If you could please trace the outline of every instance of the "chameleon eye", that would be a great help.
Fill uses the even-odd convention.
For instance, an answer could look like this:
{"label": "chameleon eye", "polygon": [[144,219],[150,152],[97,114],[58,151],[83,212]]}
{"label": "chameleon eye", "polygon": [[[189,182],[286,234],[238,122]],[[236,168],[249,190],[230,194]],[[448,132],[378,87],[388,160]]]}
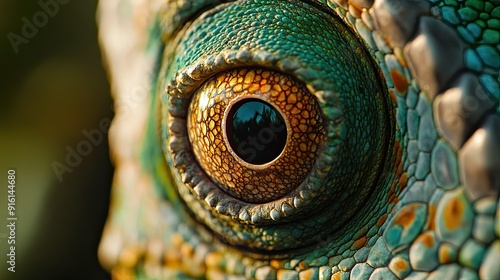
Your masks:
{"label": "chameleon eye", "polygon": [[374,57],[348,26],[327,8],[300,1],[235,1],[206,11],[178,34],[175,48],[166,48],[162,69],[165,92],[161,97],[163,141],[166,159],[171,167],[177,193],[198,222],[209,229],[225,243],[260,252],[274,252],[302,248],[328,238],[344,238],[342,227],[363,227],[352,223],[372,223],[378,221],[376,214],[377,200],[386,198],[388,190],[381,187],[391,178],[396,156],[394,147],[395,121],[390,96]]}
{"label": "chameleon eye", "polygon": [[304,180],[311,170],[316,157],[316,151],[323,141],[324,131],[320,108],[305,86],[286,75],[262,69],[237,69],[222,73],[206,81],[195,93],[191,103],[187,122],[189,139],[196,158],[202,168],[221,189],[232,196],[246,202],[257,203],[268,202],[282,197],[298,187]]}

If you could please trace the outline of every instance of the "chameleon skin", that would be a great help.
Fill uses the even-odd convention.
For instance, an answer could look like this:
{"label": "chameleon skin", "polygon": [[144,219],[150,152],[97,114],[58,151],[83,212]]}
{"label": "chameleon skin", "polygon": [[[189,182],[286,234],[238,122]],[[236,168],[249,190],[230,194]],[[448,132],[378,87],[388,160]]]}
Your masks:
{"label": "chameleon skin", "polygon": [[[165,91],[176,71],[172,70],[176,57],[170,56],[182,41],[182,35],[199,14],[218,8],[219,1],[198,1],[167,3],[160,1],[148,1],[132,4],[125,1],[115,1],[123,10],[134,11],[123,18],[136,29],[126,27],[122,18],[118,25],[136,42],[129,53],[120,50],[130,45],[114,45],[110,31],[113,24],[101,18],[101,36],[113,79],[115,98],[125,104],[134,96],[128,89],[147,80],[152,95],[136,100],[134,110],[119,110],[111,131],[111,142],[117,171],[113,188],[114,193],[111,212],[100,249],[100,260],[119,279],[197,278],[260,279],[393,279],[439,277],[452,279],[462,277],[466,279],[498,279],[500,275],[500,211],[498,207],[500,177],[499,55],[498,32],[499,7],[497,2],[465,1],[377,1],[323,1],[318,10],[329,8],[359,35],[382,73],[381,78],[387,87],[386,98],[391,101],[394,125],[391,145],[387,157],[390,169],[384,173],[374,193],[358,214],[352,214],[348,228],[339,226],[335,231],[304,247],[276,252],[251,250],[242,245],[232,246],[200,223],[208,213],[183,206],[190,205],[189,191],[179,198],[185,180],[171,164],[168,146],[169,131],[179,129],[161,121],[168,113]],[[111,16],[109,10],[113,11],[112,1],[105,1],[100,4],[104,15]],[[212,215],[232,212],[221,205]],[[229,57],[213,68],[230,63]],[[226,233],[237,232],[234,227],[228,227]],[[258,63],[264,63],[273,57],[266,56]],[[126,67],[138,70],[120,72]],[[326,229],[318,227],[318,235]],[[329,107],[322,105],[326,115]],[[194,194],[191,201],[198,201]]]}

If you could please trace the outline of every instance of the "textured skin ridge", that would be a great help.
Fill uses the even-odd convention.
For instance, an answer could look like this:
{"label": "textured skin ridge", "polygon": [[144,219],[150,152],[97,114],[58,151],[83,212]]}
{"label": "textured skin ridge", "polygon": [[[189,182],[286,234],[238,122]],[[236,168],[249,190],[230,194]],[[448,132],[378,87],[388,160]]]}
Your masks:
{"label": "textured skin ridge", "polygon": [[[134,1],[132,17],[145,18],[138,30],[153,30],[159,23],[161,36],[153,32],[138,32],[138,37],[131,39],[131,53],[137,54],[137,61],[144,61],[144,72],[156,62],[155,51],[149,53],[144,50],[145,41],[158,48],[165,46],[158,80],[135,73],[152,84],[152,99],[142,100],[132,116],[143,116],[127,127],[123,118],[114,120],[111,142],[117,168],[112,207],[100,249],[100,261],[110,269],[117,279],[176,279],[181,277],[219,279],[416,279],[434,278],[500,279],[500,211],[499,205],[500,182],[500,119],[499,92],[500,46],[499,41],[500,9],[496,1],[421,1],[389,0],[317,1],[318,7],[336,13],[359,37],[378,66],[386,85],[394,114],[394,142],[385,161],[391,163],[388,174],[379,183],[383,191],[375,192],[363,209],[370,209],[370,215],[355,215],[349,227],[315,241],[315,245],[274,254],[266,254],[227,245],[188,216],[195,216],[197,220],[211,219],[210,213],[195,208],[187,212],[180,204],[174,187],[192,183],[193,191],[210,205],[217,205],[219,198],[210,194],[209,186],[193,181],[193,176],[180,176],[166,171],[168,165],[174,166],[170,158],[165,164],[161,150],[167,152],[168,147],[161,146],[158,134],[164,139],[172,136],[171,145],[187,145],[188,138],[168,134],[168,129],[154,130],[159,126],[158,115],[185,114],[177,105],[159,110],[159,103],[168,103],[169,96],[161,93],[169,84],[172,69],[176,62],[171,54],[200,12],[200,7],[213,8],[223,1],[150,1]],[[184,69],[185,76],[176,76],[176,88],[183,92],[191,87],[195,90],[203,81],[195,82],[211,71],[220,71],[235,62],[245,65],[275,65],[274,53],[260,54],[249,48],[205,58],[203,65]],[[112,23],[101,20],[101,40],[111,66],[117,64],[112,54],[117,49],[106,30]],[[127,89],[119,89],[125,78],[121,72],[111,67],[115,98],[127,98]],[[304,203],[304,198],[315,200],[313,187],[308,195],[283,205],[278,211],[291,214]],[[279,61],[280,71],[293,73],[304,66],[291,58]],[[102,19],[114,15],[111,2],[122,5],[128,0],[101,1]],[[254,222],[271,212],[238,212],[239,219]],[[186,124],[177,120],[169,124],[171,131],[182,133]],[[181,195],[188,206],[197,201],[191,192]],[[236,214],[232,206],[225,204],[220,206],[218,212]],[[323,105],[333,93],[322,92],[316,96]],[[238,236],[242,234],[228,223],[220,225]],[[190,162],[181,157],[175,163],[189,169]],[[312,75],[307,85],[312,92],[318,84]],[[130,34],[135,27],[121,26],[123,34]],[[233,4],[227,3],[214,8],[219,11]],[[130,138],[128,147],[118,143]],[[214,10],[201,16],[209,18]],[[267,232],[256,232],[263,237]],[[147,125],[150,129],[138,129]]]}

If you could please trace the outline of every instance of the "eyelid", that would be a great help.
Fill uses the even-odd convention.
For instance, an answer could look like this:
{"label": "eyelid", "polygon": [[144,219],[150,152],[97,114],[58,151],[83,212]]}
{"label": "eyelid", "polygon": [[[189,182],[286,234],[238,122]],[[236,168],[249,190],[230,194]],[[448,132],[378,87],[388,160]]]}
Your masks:
{"label": "eyelid", "polygon": [[[199,67],[204,58],[206,62],[203,68],[194,69],[189,77],[195,79],[198,74],[205,72],[217,73],[231,68],[224,65],[234,63],[233,68],[243,64],[250,66],[268,67],[293,75],[306,84],[311,92],[343,87],[336,75],[352,75],[352,68],[370,68],[374,67],[371,60],[357,60],[356,54],[370,55],[362,43],[358,42],[357,37],[349,27],[339,18],[308,6],[308,14],[311,18],[303,18],[301,22],[286,23],[297,25],[283,28],[285,16],[265,19],[268,15],[262,11],[256,18],[254,11],[248,14],[240,15],[243,10],[234,10],[234,6],[251,4],[235,2],[220,5],[197,18],[177,37],[176,49],[168,52],[164,57],[176,56],[176,60],[169,63],[166,80],[173,80],[178,72],[189,67]],[[341,44],[343,49],[357,50],[344,60],[357,61],[357,65],[351,65],[347,66],[341,57],[347,55],[336,50],[326,48],[321,56],[313,56],[318,50],[319,45],[329,44],[336,41]],[[311,20],[320,21],[331,27],[323,32],[308,29],[300,34],[300,40],[296,35],[297,30],[309,24]],[[267,35],[261,34],[268,27],[274,27],[273,35],[263,40]],[[279,11],[291,17],[295,11],[281,7]],[[259,23],[260,28],[246,28],[254,23]],[[227,19],[226,13],[235,13],[239,15]],[[244,24],[239,21],[245,17],[250,21]],[[316,43],[312,44],[296,44],[307,41]],[[343,32],[337,32],[337,28],[345,28]],[[235,34],[231,37],[225,37],[226,33]],[[229,21],[236,21],[229,24],[218,24]],[[342,78],[347,83],[352,83],[348,79]],[[334,96],[325,91],[325,95]],[[324,72],[327,68],[332,72]]]}

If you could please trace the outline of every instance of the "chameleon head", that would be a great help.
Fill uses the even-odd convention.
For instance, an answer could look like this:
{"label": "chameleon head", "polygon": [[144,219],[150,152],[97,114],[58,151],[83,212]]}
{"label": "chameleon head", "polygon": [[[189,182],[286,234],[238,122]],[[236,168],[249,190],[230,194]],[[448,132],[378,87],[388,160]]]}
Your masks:
{"label": "chameleon head", "polygon": [[[499,279],[500,209],[498,205],[499,171],[498,38],[493,30],[498,9],[492,1],[414,1],[258,0],[225,1],[103,0],[100,5],[100,34],[111,76],[116,104],[130,105],[118,110],[110,132],[112,155],[116,164],[112,208],[100,247],[100,262],[116,271],[117,279],[132,275],[155,278],[192,277],[227,278],[360,278],[451,277]],[[467,18],[477,18],[482,36],[473,37],[462,28],[476,24]],[[151,95],[134,96],[134,88],[143,84]],[[298,86],[295,98],[284,85]],[[280,164],[295,159],[294,166]],[[302,134],[295,137],[297,126]]]}

